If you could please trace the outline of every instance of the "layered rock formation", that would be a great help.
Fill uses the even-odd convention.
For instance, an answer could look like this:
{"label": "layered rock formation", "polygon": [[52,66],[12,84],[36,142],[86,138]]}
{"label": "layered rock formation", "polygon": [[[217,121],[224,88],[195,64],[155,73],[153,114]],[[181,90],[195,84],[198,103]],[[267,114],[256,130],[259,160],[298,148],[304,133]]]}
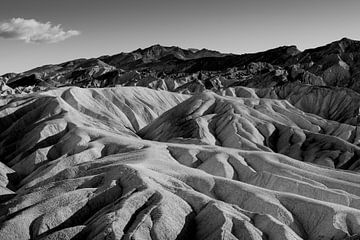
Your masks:
{"label": "layered rock formation", "polygon": [[155,46],[130,53],[91,59],[79,59],[56,65],[48,65],[20,74],[8,74],[1,77],[0,123],[0,239],[239,239],[358,239],[360,235],[360,160],[359,99],[356,77],[358,43],[347,38],[326,46],[301,52],[294,47],[282,47],[262,53],[239,55],[222,54],[214,51]]}

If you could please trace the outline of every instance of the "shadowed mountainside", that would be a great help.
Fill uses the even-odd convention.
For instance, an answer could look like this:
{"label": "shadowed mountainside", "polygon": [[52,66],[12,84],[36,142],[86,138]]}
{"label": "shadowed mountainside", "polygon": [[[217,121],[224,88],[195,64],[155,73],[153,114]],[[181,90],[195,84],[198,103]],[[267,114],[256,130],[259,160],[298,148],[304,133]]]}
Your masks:
{"label": "shadowed mountainside", "polygon": [[[233,54],[225,54],[205,49],[200,50],[190,49],[182,49],[178,47],[166,47],[155,45],[145,49],[139,49],[132,52],[90,59],[78,59],[59,64],[42,66],[19,74],[11,73],[1,76],[2,81],[12,88],[33,86],[46,87],[55,87],[69,84],[84,87],[88,86],[97,87],[112,86],[116,84],[125,85],[147,85],[152,88],[158,88],[165,87],[160,85],[166,85],[170,91],[177,91],[176,87],[168,86],[167,79],[183,84],[189,82],[190,78],[201,73],[200,79],[207,89],[212,84],[205,82],[214,76],[228,79],[227,84],[239,85],[251,87],[258,87],[262,84],[278,85],[293,81],[298,81],[306,84],[345,87],[359,91],[358,81],[360,60],[359,55],[360,45],[358,41],[345,38],[325,46],[300,52],[295,46],[285,46],[257,53],[239,55]],[[133,79],[132,83],[128,82],[129,78]],[[151,81],[157,83],[151,85]]]}

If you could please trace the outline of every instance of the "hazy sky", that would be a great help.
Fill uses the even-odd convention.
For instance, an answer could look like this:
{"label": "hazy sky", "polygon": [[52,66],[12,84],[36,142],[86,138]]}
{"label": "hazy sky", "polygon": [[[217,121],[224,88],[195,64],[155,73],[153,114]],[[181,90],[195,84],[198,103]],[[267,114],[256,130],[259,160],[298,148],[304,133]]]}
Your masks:
{"label": "hazy sky", "polygon": [[256,52],[283,45],[297,45],[300,50],[321,45],[345,37],[360,40],[360,0],[208,0],[126,0],[1,0],[0,17],[0,74],[8,72],[18,72],[49,63],[57,63],[81,57],[97,57],[103,55],[132,51],[138,48],[144,48],[157,43],[168,46],[174,45],[185,48],[205,48],[234,53]]}

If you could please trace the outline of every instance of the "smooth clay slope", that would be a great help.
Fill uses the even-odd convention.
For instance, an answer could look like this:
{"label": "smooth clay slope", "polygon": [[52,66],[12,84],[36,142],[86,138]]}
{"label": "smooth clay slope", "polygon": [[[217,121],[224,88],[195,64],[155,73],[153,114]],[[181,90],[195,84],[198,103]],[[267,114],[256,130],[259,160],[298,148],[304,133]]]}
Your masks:
{"label": "smooth clay slope", "polygon": [[[137,87],[126,87],[95,89],[82,89],[73,87],[3,99],[0,103],[0,157],[3,163],[0,167],[0,239],[207,239],[343,239],[360,234],[360,180],[358,160],[359,151],[358,144],[360,136],[356,126],[327,120],[315,115],[304,113],[285,100],[236,97],[224,97],[208,92],[192,96]],[[307,162],[311,162],[328,166],[324,167]],[[339,168],[355,170],[345,171]]]}

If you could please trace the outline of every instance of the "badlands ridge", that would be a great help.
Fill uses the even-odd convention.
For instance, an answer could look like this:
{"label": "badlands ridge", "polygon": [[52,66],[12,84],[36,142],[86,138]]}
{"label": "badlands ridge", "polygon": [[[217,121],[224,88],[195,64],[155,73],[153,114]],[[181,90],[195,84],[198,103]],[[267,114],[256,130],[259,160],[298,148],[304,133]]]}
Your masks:
{"label": "badlands ridge", "polygon": [[359,127],[360,91],[360,42],[348,39],[342,39],[325,46],[300,52],[295,46],[277,48],[264,52],[244,55],[224,54],[214,51],[155,46],[126,53],[92,59],[79,59],[56,65],[47,65],[19,74],[11,73],[0,76],[0,239],[198,239],[204,240],[217,239],[312,239],[360,239],[360,131]]}

